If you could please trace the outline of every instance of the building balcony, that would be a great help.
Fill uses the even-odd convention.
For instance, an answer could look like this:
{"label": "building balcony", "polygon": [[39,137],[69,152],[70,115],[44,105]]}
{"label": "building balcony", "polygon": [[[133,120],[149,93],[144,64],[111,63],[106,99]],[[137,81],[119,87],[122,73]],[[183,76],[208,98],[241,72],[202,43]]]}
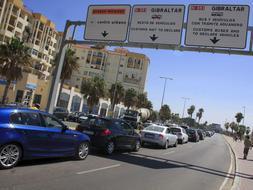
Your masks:
{"label": "building balcony", "polygon": [[43,80],[47,80],[50,74],[51,73],[45,72],[47,71],[42,71],[29,67],[25,67],[23,70],[24,72],[36,75],[37,77],[38,75],[38,79]]}
{"label": "building balcony", "polygon": [[141,76],[140,78],[131,78],[126,75],[123,79],[124,82],[134,84],[139,84],[141,80]]}

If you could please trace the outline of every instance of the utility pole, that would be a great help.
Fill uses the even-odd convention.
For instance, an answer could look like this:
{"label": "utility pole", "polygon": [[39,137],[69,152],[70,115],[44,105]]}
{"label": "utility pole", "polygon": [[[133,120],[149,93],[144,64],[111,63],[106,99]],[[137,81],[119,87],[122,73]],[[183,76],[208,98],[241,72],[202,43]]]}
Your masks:
{"label": "utility pole", "polygon": [[167,77],[160,77],[160,78],[165,80],[164,83],[163,95],[162,95],[161,108],[163,105],[164,97],[166,88],[167,80],[173,80],[173,78]]}
{"label": "utility pole", "polygon": [[246,106],[243,106],[243,126],[245,121],[245,116]]}
{"label": "utility pole", "polygon": [[186,103],[187,100],[190,100],[190,98],[185,97],[181,97],[184,101],[183,109],[182,113],[182,117],[183,119],[184,115]]}

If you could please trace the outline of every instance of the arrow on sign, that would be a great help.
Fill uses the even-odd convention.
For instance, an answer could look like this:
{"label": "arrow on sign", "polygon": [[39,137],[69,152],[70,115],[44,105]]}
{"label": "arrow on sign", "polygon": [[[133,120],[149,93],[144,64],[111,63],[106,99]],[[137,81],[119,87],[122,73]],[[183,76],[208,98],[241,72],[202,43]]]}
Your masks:
{"label": "arrow on sign", "polygon": [[219,38],[218,40],[215,36],[213,39],[209,39],[211,40],[213,44],[215,44],[219,41],[221,40]]}
{"label": "arrow on sign", "polygon": [[105,31],[101,33],[103,37],[106,37],[109,33]]}
{"label": "arrow on sign", "polygon": [[154,41],[158,38],[154,33],[152,37],[151,35],[150,38],[153,42]]}

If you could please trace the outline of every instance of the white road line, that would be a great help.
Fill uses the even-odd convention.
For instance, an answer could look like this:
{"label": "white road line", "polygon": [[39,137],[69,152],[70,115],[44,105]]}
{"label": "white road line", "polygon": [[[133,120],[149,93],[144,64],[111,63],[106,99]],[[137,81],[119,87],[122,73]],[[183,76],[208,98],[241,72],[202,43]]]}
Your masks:
{"label": "white road line", "polygon": [[89,170],[85,171],[83,171],[76,173],[76,174],[80,175],[94,172],[104,170],[113,168],[121,166],[120,164],[115,164],[117,165],[113,165],[105,167],[94,169]]}
{"label": "white road line", "polygon": [[163,154],[164,155],[166,155],[174,153],[176,151],[172,151],[168,152]]}
{"label": "white road line", "polygon": [[230,166],[228,171],[226,177],[223,182],[219,189],[219,190],[223,190],[225,186],[226,185],[230,175],[231,175],[231,174],[233,167],[233,158],[232,151],[230,146],[224,137],[223,137],[225,142],[228,147],[231,159],[230,162]]}

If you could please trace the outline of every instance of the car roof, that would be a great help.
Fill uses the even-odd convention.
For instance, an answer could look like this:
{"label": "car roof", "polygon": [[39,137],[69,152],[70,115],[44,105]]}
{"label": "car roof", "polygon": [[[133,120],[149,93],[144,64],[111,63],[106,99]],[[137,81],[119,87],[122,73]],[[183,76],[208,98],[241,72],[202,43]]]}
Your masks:
{"label": "car roof", "polygon": [[49,113],[42,111],[28,108],[24,108],[10,107],[0,107],[0,113],[2,112],[11,113],[21,111],[30,112],[34,112],[46,114],[50,114]]}

